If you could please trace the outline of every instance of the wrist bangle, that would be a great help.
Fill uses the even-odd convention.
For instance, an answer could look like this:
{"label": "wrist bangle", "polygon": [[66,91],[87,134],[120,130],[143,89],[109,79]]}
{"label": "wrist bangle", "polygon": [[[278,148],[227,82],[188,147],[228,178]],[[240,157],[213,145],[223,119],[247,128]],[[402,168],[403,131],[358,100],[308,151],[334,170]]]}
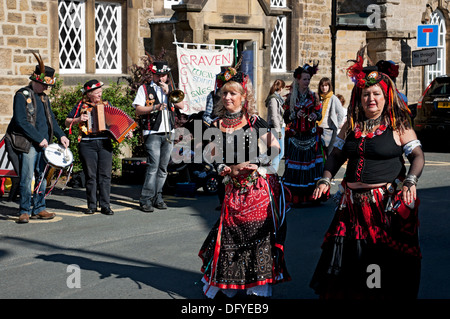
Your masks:
{"label": "wrist bangle", "polygon": [[418,181],[418,179],[416,175],[408,174],[410,175],[407,175],[403,182],[403,186],[404,185],[408,187],[409,187],[417,185]]}
{"label": "wrist bangle", "polygon": [[217,169],[217,173],[219,174],[223,172],[222,171],[228,166],[224,164],[220,164]]}
{"label": "wrist bangle", "polygon": [[321,184],[325,184],[329,187],[331,187],[331,182],[330,178],[326,177],[322,177],[324,178],[321,178],[317,181],[316,186],[317,187]]}

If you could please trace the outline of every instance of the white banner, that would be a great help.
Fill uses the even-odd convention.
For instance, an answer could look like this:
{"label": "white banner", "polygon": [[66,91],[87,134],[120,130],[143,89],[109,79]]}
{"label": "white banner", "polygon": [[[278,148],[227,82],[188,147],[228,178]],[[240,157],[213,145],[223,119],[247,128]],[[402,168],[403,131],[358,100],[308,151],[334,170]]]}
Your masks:
{"label": "white banner", "polygon": [[231,66],[233,62],[233,47],[228,47],[220,50],[204,49],[189,49],[177,45],[177,60],[179,72],[179,84],[178,88],[185,93],[185,107],[181,113],[190,114],[197,113],[206,109],[206,99],[209,93],[214,90],[216,76],[220,71],[222,66]]}

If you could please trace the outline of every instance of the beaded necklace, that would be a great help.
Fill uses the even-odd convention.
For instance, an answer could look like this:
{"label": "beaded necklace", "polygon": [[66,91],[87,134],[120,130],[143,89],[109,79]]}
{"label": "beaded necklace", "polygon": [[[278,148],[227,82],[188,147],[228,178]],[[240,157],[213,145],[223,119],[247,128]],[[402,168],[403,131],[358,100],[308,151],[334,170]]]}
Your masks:
{"label": "beaded necklace", "polygon": [[[387,128],[386,125],[382,124],[374,131],[376,132],[370,132],[364,136],[362,137],[372,138],[375,136],[381,135],[386,129]],[[359,139],[362,135],[362,132],[359,124],[356,124],[354,131],[355,133],[355,138]]]}
{"label": "beaded necklace", "polygon": [[363,131],[368,131],[368,132],[372,131],[374,127],[381,124],[381,116],[377,117],[379,118],[373,119],[368,119],[363,122]]}
{"label": "beaded necklace", "polygon": [[241,124],[242,118],[242,111],[238,111],[240,112],[232,113],[225,113],[225,115],[222,119],[222,126],[225,128],[234,128]]}

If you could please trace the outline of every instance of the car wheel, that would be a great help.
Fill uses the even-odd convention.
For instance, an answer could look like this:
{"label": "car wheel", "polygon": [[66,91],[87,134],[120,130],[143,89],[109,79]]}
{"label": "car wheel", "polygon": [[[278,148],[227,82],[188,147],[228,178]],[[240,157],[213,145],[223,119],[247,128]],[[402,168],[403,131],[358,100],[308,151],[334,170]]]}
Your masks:
{"label": "car wheel", "polygon": [[209,176],[205,181],[203,186],[203,190],[208,194],[216,194],[218,190],[218,181],[216,176]]}

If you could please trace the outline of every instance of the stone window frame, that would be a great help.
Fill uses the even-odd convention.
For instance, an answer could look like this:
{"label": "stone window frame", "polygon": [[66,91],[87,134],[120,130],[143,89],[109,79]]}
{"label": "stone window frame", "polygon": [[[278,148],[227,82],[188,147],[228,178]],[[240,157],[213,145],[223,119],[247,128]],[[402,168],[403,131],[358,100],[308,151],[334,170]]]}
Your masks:
{"label": "stone window frame", "polygon": [[289,68],[294,64],[296,53],[291,52],[296,46],[291,35],[296,30],[293,30],[293,23],[294,15],[292,7],[292,0],[258,0],[267,16],[276,17],[270,29],[273,31],[269,33],[270,45],[271,47],[273,39],[272,35],[276,30],[279,17],[284,18],[284,50],[283,54],[284,64],[282,68],[272,68],[272,49],[269,50],[269,56],[271,61],[270,70],[270,74],[275,74],[278,76],[281,74],[286,73]]}

